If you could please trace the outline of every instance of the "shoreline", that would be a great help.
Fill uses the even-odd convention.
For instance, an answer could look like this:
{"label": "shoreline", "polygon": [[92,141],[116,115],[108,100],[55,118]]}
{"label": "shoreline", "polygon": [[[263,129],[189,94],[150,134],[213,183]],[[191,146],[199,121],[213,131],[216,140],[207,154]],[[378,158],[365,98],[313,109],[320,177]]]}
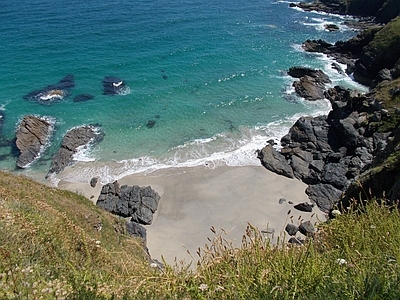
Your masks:
{"label": "shoreline", "polygon": [[[213,233],[209,230],[213,226],[218,233],[222,229],[227,233],[224,237],[232,242],[238,248],[248,223],[260,230],[275,229],[275,234],[267,234],[272,243],[284,232],[285,226],[289,221],[298,225],[301,219],[314,222],[325,220],[325,216],[318,208],[314,208],[312,213],[300,212],[293,208],[295,204],[310,201],[305,193],[306,185],[298,180],[288,178],[274,174],[260,165],[235,167],[224,166],[213,169],[200,167],[159,170],[147,175],[139,174],[129,175],[117,181],[122,185],[128,185],[151,186],[161,197],[152,225],[144,226],[147,230],[147,246],[152,258],[161,261],[163,257],[168,264],[172,264],[176,261],[196,262],[197,256],[196,251],[206,244],[210,244],[207,238],[213,239]],[[97,184],[95,188],[90,187],[89,182],[83,183],[60,181],[57,188],[67,190],[81,194],[95,203],[102,188],[101,184]],[[279,204],[280,197],[287,199],[284,203]]]}

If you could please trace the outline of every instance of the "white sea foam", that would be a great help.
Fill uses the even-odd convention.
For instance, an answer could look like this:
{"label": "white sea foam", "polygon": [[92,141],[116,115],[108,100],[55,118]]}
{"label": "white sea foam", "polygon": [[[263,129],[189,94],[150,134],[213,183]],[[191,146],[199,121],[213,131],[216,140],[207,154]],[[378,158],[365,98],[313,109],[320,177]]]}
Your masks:
{"label": "white sea foam", "polygon": [[10,100],[7,100],[6,102],[0,105],[0,109],[1,111],[5,111],[6,110],[6,106],[10,103]]}
{"label": "white sea foam", "polygon": [[[155,158],[147,156],[118,161],[107,162],[91,161],[82,161],[75,163],[74,167],[71,171],[62,173],[53,178],[51,182],[56,183],[60,180],[65,180],[75,182],[87,182],[94,177],[98,177],[101,184],[112,182],[126,176],[134,174],[148,174],[158,170],[176,170],[177,168],[194,167],[214,168],[225,165],[230,166],[259,166],[260,163],[255,150],[262,149],[271,138],[279,145],[280,138],[287,133],[289,129],[302,114],[299,113],[282,119],[276,115],[276,120],[266,124],[260,124],[252,128],[241,126],[238,131],[217,134],[209,138],[197,139],[187,142],[179,146],[171,148],[164,156]],[[310,115],[314,116],[327,113],[330,108],[330,103],[326,100],[312,102],[301,101],[312,112]]]}
{"label": "white sea foam", "polygon": [[129,86],[126,86],[118,90],[118,95],[122,95],[122,96],[131,94],[131,90]]}
{"label": "white sea foam", "polygon": [[[99,137],[98,136],[102,134],[101,129],[98,127],[90,125],[86,125],[88,126],[92,129],[95,135],[86,145],[79,146],[76,150],[77,150],[73,155],[73,160],[75,161],[88,162],[95,161],[96,159],[93,152],[95,140]],[[75,127],[70,129],[71,130],[79,127]]]}
{"label": "white sea foam", "polygon": [[[305,64],[303,64],[304,67],[308,67],[316,69],[322,69],[328,76],[332,82],[331,84],[328,84],[328,87],[333,87],[337,85],[341,85],[350,88],[356,89],[362,92],[367,92],[369,88],[355,81],[353,76],[346,73],[347,65],[337,62],[334,58],[322,53],[307,52],[303,49],[301,45],[297,44],[293,44],[292,48],[300,52],[306,53],[316,59],[316,65],[312,66]],[[343,71],[343,73],[339,73],[333,66],[333,62],[339,65]]]}

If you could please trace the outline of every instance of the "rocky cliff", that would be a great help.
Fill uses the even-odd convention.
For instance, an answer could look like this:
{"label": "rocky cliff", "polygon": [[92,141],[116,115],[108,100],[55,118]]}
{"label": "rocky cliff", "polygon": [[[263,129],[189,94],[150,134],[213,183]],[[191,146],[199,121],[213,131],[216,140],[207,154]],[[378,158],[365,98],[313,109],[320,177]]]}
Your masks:
{"label": "rocky cliff", "polygon": [[[347,204],[349,199],[370,196],[383,196],[393,201],[400,199],[400,131],[399,127],[400,117],[400,17],[397,17],[384,26],[375,26],[359,34],[348,42],[338,42],[334,45],[321,41],[307,41],[302,45],[306,51],[323,52],[348,65],[347,72],[354,73],[354,77],[364,84],[370,85],[371,89],[369,93],[365,94],[339,87],[332,88],[324,91],[324,95],[331,103],[332,109],[328,116],[310,117],[302,117],[292,127],[287,135],[282,138],[281,143],[282,148],[278,151],[270,144],[258,152],[258,156],[265,167],[279,174],[289,177],[294,177],[308,184],[306,192],[312,202],[316,203],[321,210],[328,212],[336,205]],[[288,73],[294,77],[291,69]],[[320,84],[317,88],[324,88]]]}
{"label": "rocky cliff", "polygon": [[400,1],[398,0],[326,0],[320,0],[311,3],[307,2],[301,2],[295,5],[306,10],[311,10],[324,11],[330,13],[352,15],[362,17],[374,17],[379,22],[386,23],[400,14]]}

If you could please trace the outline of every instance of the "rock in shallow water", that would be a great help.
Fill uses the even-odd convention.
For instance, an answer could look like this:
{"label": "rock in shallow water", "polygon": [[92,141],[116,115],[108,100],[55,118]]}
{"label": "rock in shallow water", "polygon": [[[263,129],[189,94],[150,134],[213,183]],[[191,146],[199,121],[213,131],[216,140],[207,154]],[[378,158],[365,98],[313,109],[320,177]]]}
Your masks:
{"label": "rock in shallow water", "polygon": [[42,104],[50,104],[54,102],[60,101],[69,96],[69,91],[75,86],[74,77],[73,75],[68,75],[63,78],[56,84],[49,85],[42,89],[33,91],[22,97],[27,100],[32,100]]}
{"label": "rock in shallow water", "polygon": [[103,94],[106,95],[117,95],[123,93],[126,88],[126,86],[125,82],[121,79],[117,77],[110,76],[106,76],[102,81],[103,87]]}
{"label": "rock in shallow water", "polygon": [[17,167],[21,168],[25,168],[30,165],[33,161],[37,159],[44,148],[46,144],[49,139],[51,133],[52,127],[49,121],[45,118],[38,117],[34,116],[25,116],[20,123],[17,129],[16,134],[16,146],[20,152],[17,162]]}
{"label": "rock in shallow water", "polygon": [[79,151],[79,148],[84,146],[87,147],[91,144],[100,141],[103,137],[103,133],[99,129],[94,126],[90,125],[84,125],[86,126],[77,127],[70,130],[66,133],[64,137],[60,148],[56,154],[53,157],[49,172],[48,172],[47,176],[53,173],[57,174],[61,172],[66,167],[73,163],[73,155]]}

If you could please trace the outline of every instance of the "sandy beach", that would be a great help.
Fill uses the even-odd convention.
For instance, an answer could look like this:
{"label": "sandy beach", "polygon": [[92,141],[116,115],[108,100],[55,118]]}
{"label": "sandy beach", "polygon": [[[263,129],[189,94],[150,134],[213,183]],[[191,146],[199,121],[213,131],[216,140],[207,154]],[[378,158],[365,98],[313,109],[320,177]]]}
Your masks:
{"label": "sandy beach", "polygon": [[[210,230],[213,225],[218,232],[222,227],[227,233],[227,238],[233,241],[234,245],[239,246],[248,223],[263,231],[268,228],[276,229],[274,235],[269,237],[274,239],[282,233],[287,222],[291,222],[291,215],[294,224],[299,224],[299,219],[316,221],[325,220],[325,216],[315,206],[313,213],[300,212],[292,207],[296,204],[309,201],[305,193],[306,185],[300,181],[279,176],[260,166],[229,167],[225,166],[214,169],[202,167],[156,171],[148,175],[130,175],[117,181],[121,184],[147,186],[151,186],[161,197],[158,209],[154,217],[152,225],[146,226],[147,232],[147,245],[153,259],[161,260],[161,256],[170,264],[174,263],[175,258],[179,261],[183,260],[187,262],[198,258],[196,252],[199,247],[203,247],[208,242],[207,237],[212,239],[214,235]],[[99,183],[94,189],[87,183],[76,183],[61,181],[58,187],[82,194],[95,202],[102,189]],[[280,197],[286,199],[285,203],[279,204]]]}

